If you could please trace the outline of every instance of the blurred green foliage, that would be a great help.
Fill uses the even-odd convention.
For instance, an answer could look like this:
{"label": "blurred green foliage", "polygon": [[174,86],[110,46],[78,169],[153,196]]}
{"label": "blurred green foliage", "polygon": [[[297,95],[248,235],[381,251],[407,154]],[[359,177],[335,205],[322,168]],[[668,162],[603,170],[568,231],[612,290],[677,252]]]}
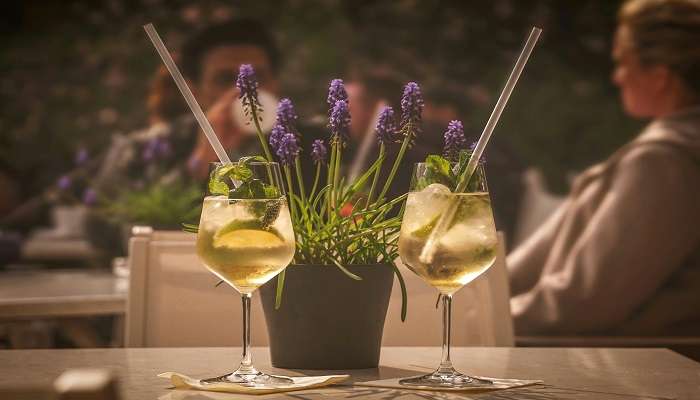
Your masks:
{"label": "blurred green foliage", "polygon": [[202,193],[200,185],[178,183],[172,184],[156,184],[142,190],[130,191],[123,192],[115,199],[106,202],[96,210],[108,219],[120,224],[141,225],[147,225],[162,229],[178,229],[183,221],[190,222],[197,222],[201,213]]}
{"label": "blurred green foliage", "polygon": [[429,1],[407,0],[392,1],[348,0],[220,1],[108,0],[99,2],[70,0],[61,2],[29,1],[13,5],[4,14],[0,50],[0,167],[11,169],[22,182],[25,197],[54,182],[61,172],[71,168],[75,148],[86,145],[93,154],[103,151],[114,131],[128,132],[146,123],[145,98],[153,72],[160,62],[143,32],[142,25],[153,21],[170,48],[177,48],[187,34],[208,23],[237,16],[253,16],[265,20],[279,40],[286,60],[282,70],[283,94],[294,99],[303,117],[323,112],[327,80],[344,76],[349,69],[383,64],[424,85],[427,101],[447,102],[458,106],[469,135],[478,136],[531,25],[540,25],[545,32],[494,134],[508,140],[526,163],[542,167],[551,182],[561,189],[568,171],[577,170],[603,158],[634,135],[641,126],[623,116],[615,89],[609,82],[610,69],[609,50],[619,1],[496,0],[491,2]]}

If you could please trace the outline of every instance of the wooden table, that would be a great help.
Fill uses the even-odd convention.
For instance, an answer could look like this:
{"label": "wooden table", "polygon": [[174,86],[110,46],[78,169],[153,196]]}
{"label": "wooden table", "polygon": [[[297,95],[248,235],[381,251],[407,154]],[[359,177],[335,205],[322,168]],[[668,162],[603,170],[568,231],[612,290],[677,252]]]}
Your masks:
{"label": "wooden table", "polygon": [[128,280],[118,277],[107,271],[81,270],[53,270],[0,271],[0,319],[27,319],[61,317],[69,317],[124,314],[128,289]]}
{"label": "wooden table", "polygon": [[[700,398],[700,364],[665,349],[583,349],[493,348],[454,348],[452,353],[455,366],[462,371],[484,376],[544,380],[546,385],[469,396],[450,393],[366,388],[348,385],[283,394],[253,397],[259,399],[282,398],[309,399],[334,398],[421,399],[610,399],[618,400],[633,399],[655,400]],[[33,382],[37,384],[48,384],[67,368],[94,367],[106,367],[114,370],[120,380],[123,399],[177,400],[238,399],[245,396],[168,389],[169,381],[155,376],[160,372],[173,371],[184,373],[194,377],[207,377],[231,370],[238,362],[241,350],[237,348],[133,348],[127,349],[51,350],[0,350],[0,388],[19,382]],[[387,347],[382,350],[380,369],[348,371],[354,382],[408,376],[427,372],[438,362],[440,349],[436,347]],[[267,348],[253,348],[253,356],[256,366],[264,370],[285,374],[298,374],[301,372],[270,369]],[[327,371],[308,371],[309,374],[331,373]]]}

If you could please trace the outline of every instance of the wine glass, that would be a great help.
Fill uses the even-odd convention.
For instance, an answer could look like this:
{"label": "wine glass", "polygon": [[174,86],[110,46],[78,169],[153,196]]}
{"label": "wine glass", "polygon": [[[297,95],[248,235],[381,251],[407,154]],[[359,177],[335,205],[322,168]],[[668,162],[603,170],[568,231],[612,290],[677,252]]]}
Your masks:
{"label": "wine glass", "polygon": [[[442,298],[443,310],[443,335],[442,360],[437,370],[427,375],[399,380],[401,385],[448,388],[477,387],[492,385],[491,381],[468,376],[455,370],[450,359],[451,304],[454,293],[486,271],[495,262],[498,242],[483,166],[478,167],[463,193],[452,193],[450,188],[435,181],[440,181],[425,163],[418,163],[415,167],[403,217],[398,245],[401,259],[409,269],[438,290]],[[427,263],[421,261],[421,253],[440,217],[450,205],[456,208],[452,221],[436,240],[431,262]]]}
{"label": "wine glass", "polygon": [[[294,383],[290,378],[265,374],[259,371],[253,366],[250,351],[250,309],[252,293],[259,287],[281,272],[291,261],[295,252],[295,239],[287,203],[284,194],[280,171],[278,163],[252,162],[247,165],[252,172],[251,183],[254,179],[256,185],[279,195],[272,198],[256,198],[232,199],[224,195],[207,195],[203,202],[196,247],[198,256],[209,270],[239,292],[242,298],[243,312],[243,353],[240,365],[234,372],[214,378],[201,380],[204,383],[229,382],[258,387],[271,387]],[[220,168],[225,164],[213,163],[214,168]]]}

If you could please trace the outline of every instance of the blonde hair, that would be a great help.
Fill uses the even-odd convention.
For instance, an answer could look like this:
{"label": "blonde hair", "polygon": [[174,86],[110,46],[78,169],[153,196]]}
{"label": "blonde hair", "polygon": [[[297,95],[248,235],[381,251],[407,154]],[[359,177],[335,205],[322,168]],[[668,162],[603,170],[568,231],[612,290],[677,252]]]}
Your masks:
{"label": "blonde hair", "polygon": [[696,96],[700,94],[700,0],[629,0],[623,4],[618,15],[618,22],[620,27],[625,27],[629,32],[627,45],[633,50],[643,65],[665,65],[679,76],[685,84]]}

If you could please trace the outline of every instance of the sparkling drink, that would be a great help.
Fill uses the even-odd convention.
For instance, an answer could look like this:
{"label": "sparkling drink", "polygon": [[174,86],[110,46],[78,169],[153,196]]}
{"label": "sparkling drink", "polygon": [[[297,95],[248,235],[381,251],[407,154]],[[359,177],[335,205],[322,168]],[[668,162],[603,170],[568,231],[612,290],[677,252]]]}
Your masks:
{"label": "sparkling drink", "polygon": [[[420,192],[410,192],[408,197],[399,240],[399,253],[406,266],[443,294],[452,294],[487,270],[495,261],[498,240],[492,215],[491,205],[488,193],[482,192],[451,194],[429,187]],[[432,263],[427,264],[420,262],[420,254],[432,230],[451,198],[460,202],[451,226],[439,240]]]}
{"label": "sparkling drink", "polygon": [[293,258],[295,247],[294,235],[290,220],[288,208],[284,198],[274,199],[249,199],[231,200],[224,196],[209,196],[204,199],[197,241],[197,253],[208,269],[242,293],[251,293],[283,270]]}
{"label": "sparkling drink", "polygon": [[202,384],[234,383],[245,386],[269,389],[293,384],[293,380],[288,377],[267,374],[259,371],[253,366],[250,348],[250,318],[252,294],[259,287],[284,270],[294,257],[295,249],[295,239],[290,214],[284,193],[279,165],[273,162],[259,162],[246,158],[236,163],[213,163],[208,186],[209,196],[204,198],[196,244],[197,254],[207,269],[241,293],[243,313],[243,341],[241,362],[234,372],[219,376],[200,380]]}
{"label": "sparkling drink", "polygon": [[[408,386],[434,388],[464,388],[468,387],[491,388],[494,383],[489,380],[463,374],[455,370],[450,359],[451,309],[453,294],[484,272],[495,263],[498,241],[483,165],[477,166],[467,185],[457,185],[450,177],[450,172],[459,170],[458,165],[450,165],[449,169],[434,159],[429,163],[416,164],[403,218],[398,244],[401,259],[406,266],[440,292],[443,305],[443,336],[442,357],[439,367],[433,372],[425,375],[398,380],[400,384]],[[427,242],[433,257],[421,258]]]}

